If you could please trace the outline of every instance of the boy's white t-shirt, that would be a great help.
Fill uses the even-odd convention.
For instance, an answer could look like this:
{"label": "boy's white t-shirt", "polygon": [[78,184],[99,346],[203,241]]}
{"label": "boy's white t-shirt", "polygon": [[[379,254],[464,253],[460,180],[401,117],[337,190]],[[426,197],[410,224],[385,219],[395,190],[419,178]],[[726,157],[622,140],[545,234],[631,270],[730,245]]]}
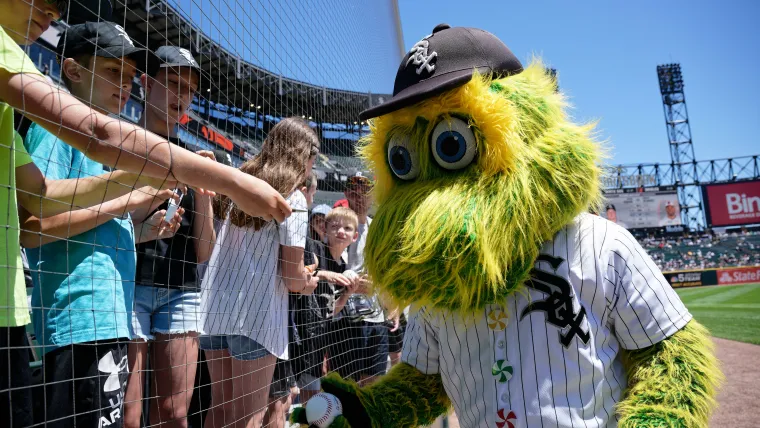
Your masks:
{"label": "boy's white t-shirt", "polygon": [[201,300],[201,325],[205,335],[243,335],[254,340],[280,359],[288,359],[288,291],[279,276],[280,245],[304,248],[308,224],[306,199],[300,191],[295,191],[286,200],[296,212],[278,226],[271,222],[256,232],[251,228],[241,228],[231,224],[229,218],[224,223],[220,231],[202,283]]}
{"label": "boy's white t-shirt", "polygon": [[[357,230],[359,236],[356,242],[352,243],[347,249],[347,269],[351,270],[358,273],[365,273],[364,260],[364,250],[366,243],[367,235],[372,219],[368,217],[366,224],[359,224]],[[372,302],[376,314],[363,317],[361,320],[372,323],[381,323],[385,321],[385,317],[377,295],[364,295]]]}

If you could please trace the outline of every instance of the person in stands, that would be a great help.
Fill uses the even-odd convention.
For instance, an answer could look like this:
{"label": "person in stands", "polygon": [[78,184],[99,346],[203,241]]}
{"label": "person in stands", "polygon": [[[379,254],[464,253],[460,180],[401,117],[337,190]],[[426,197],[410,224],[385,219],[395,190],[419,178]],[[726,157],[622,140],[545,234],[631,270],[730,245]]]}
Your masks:
{"label": "person in stands", "polygon": [[[348,178],[345,191],[346,200],[349,208],[355,212],[357,217],[357,239],[347,249],[346,267],[350,274],[356,292],[348,297],[345,305],[330,328],[339,336],[337,340],[350,344],[351,360],[349,374],[343,369],[342,376],[348,374],[357,381],[363,384],[369,383],[386,372],[389,350],[388,328],[383,307],[378,296],[371,291],[371,284],[366,275],[364,268],[364,249],[367,233],[372,220],[368,215],[371,204],[370,191],[373,183],[360,173],[355,175]],[[331,361],[330,370],[339,369]],[[331,348],[331,359],[334,353]]]}
{"label": "person in stands", "polygon": [[[137,191],[90,209],[82,209],[48,218],[39,218],[31,214],[23,216],[21,241],[28,253],[34,284],[32,302],[35,333],[43,354],[47,401],[45,419],[61,426],[106,424],[122,426],[122,404],[127,376],[127,343],[132,336],[131,321],[135,271],[135,240],[156,239],[155,228],[162,222],[166,211],[139,219],[137,228],[144,231],[135,237],[130,210],[150,210],[161,201],[153,193]],[[134,46],[122,29],[115,24],[103,21],[70,26],[65,37],[60,38],[57,50],[62,59],[63,81],[72,95],[90,102],[93,108],[103,114],[119,114],[130,94],[137,64],[149,61],[152,53]],[[27,132],[24,144],[35,163],[47,178],[68,179],[97,176],[107,171],[105,167],[62,141],[55,135],[37,124],[32,124]]]}
{"label": "person in stands", "polygon": [[[32,424],[31,389],[24,387],[30,383],[29,355],[25,329],[30,320],[21,259],[19,206],[29,224],[23,226],[34,235],[38,245],[49,241],[38,233],[42,224],[30,217],[44,218],[71,211],[73,207],[101,210],[100,205],[138,189],[144,194],[135,198],[150,199],[157,194],[169,197],[173,192],[161,193],[144,186],[162,188],[168,171],[152,168],[142,177],[138,175],[143,169],[133,154],[124,154],[129,160],[122,162],[124,171],[102,172],[98,175],[55,180],[43,174],[26,151],[21,137],[15,130],[15,108],[30,114],[34,121],[46,124],[49,129],[84,151],[90,145],[97,148],[102,142],[92,138],[93,131],[106,138],[103,132],[105,123],[94,124],[88,114],[105,118],[103,114],[89,108],[70,95],[59,91],[35,68],[34,63],[19,46],[34,43],[54,19],[58,19],[68,6],[68,2],[51,2],[12,0],[0,0],[0,7],[0,82],[0,188],[0,205],[8,208],[0,211],[0,322],[0,366],[8,368],[8,375],[0,378],[0,419],[12,426],[27,426]],[[121,151],[121,136],[114,133],[97,156],[113,164]],[[75,128],[85,123],[89,133],[69,133],[68,129]],[[76,4],[83,7],[94,6],[85,0]],[[113,219],[105,212],[102,221]],[[60,236],[60,232],[49,234]]]}
{"label": "person in stands", "polygon": [[267,222],[247,215],[227,198],[215,205],[215,215],[224,220],[202,284],[201,299],[201,324],[204,334],[200,339],[200,346],[204,351],[212,383],[212,407],[206,419],[206,427],[221,427],[234,422],[260,428],[265,411],[276,360],[288,358],[288,292],[311,294],[319,282],[312,272],[316,266],[304,265],[304,251],[307,227],[307,211],[306,198],[297,188],[308,177],[319,150],[319,138],[304,120],[296,118],[286,118],[278,123],[268,134],[258,155],[241,166],[241,171],[261,177],[287,198],[296,213],[282,223]]}
{"label": "person in stands", "polygon": [[[184,186],[177,190],[181,197],[179,206],[184,212],[177,232],[168,238],[137,244],[136,284],[132,322],[135,338],[129,346],[130,377],[125,398],[125,425],[130,428],[140,428],[141,422],[145,363],[149,354],[152,379],[150,385],[149,425],[160,424],[181,428],[188,427],[187,412],[192,397],[198,357],[200,286],[197,276],[198,266],[209,259],[216,237],[213,225],[212,198]],[[145,105],[140,125],[180,147],[187,148],[178,138],[174,137],[175,127],[187,110],[200,85],[201,69],[189,50],[173,46],[162,46],[154,52],[161,62],[155,73],[141,75],[141,82],[146,94]],[[147,218],[155,213],[143,209],[132,213],[135,219]],[[215,160],[214,152],[200,150],[199,155]],[[164,203],[155,210],[168,210],[168,202]]]}
{"label": "person in stands", "polygon": [[[289,360],[278,359],[275,368],[269,394],[269,405],[263,424],[270,428],[284,428],[287,414],[294,397],[300,393],[298,378],[301,378],[295,374],[293,367],[298,350],[294,345],[300,342],[296,319],[303,312],[298,306],[299,299],[310,301],[316,298],[316,290],[313,294],[289,293]],[[306,178],[299,189],[306,199],[307,208],[311,208],[317,188],[317,174],[312,170],[311,174]],[[306,266],[320,263],[315,258],[313,243],[307,235],[305,245],[304,262]]]}

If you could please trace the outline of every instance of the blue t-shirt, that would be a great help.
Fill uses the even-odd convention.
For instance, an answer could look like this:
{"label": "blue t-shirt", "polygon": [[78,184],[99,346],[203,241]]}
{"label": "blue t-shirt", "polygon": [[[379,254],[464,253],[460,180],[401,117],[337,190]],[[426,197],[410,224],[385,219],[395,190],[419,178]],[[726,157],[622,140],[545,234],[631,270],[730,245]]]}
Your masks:
{"label": "blue t-shirt", "polygon": [[[133,305],[136,260],[133,224],[127,215],[125,219],[113,219],[82,234],[27,250],[27,254],[33,274],[32,315],[37,342],[43,347],[44,353],[66,345],[101,340],[132,337],[131,321]],[[88,158],[34,123],[29,129],[24,143],[34,162],[48,179],[83,178],[102,174],[106,171],[103,165]]]}

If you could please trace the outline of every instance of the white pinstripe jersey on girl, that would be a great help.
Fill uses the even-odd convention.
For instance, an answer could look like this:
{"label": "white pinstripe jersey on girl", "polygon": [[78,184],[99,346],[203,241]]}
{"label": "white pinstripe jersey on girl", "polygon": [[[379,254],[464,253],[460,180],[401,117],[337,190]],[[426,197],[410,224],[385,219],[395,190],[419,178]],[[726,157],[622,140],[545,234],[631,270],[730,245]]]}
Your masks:
{"label": "white pinstripe jersey on girl", "polygon": [[504,301],[489,305],[474,317],[422,307],[412,313],[405,336],[402,360],[427,374],[440,373],[462,427],[577,427],[613,427],[618,424],[614,408],[626,386],[626,377],[619,355],[621,348],[632,350],[648,347],[672,335],[687,324],[692,317],[649,256],[625,229],[594,215],[582,214],[544,245],[525,288],[507,297]]}

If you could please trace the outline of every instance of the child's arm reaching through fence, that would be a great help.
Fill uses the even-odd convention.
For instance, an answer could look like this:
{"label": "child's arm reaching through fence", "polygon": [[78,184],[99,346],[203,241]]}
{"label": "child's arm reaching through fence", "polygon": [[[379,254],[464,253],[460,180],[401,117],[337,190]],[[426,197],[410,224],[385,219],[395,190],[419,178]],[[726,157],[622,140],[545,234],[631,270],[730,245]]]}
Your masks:
{"label": "child's arm reaching through fence", "polygon": [[15,74],[4,68],[0,68],[0,99],[25,113],[27,117],[92,159],[113,168],[161,179],[175,180],[197,188],[208,189],[229,196],[242,211],[266,220],[275,219],[282,221],[292,213],[284,198],[265,182],[252,176],[200,156],[171,144],[164,139],[137,126],[98,113],[68,94],[51,85],[44,76],[28,73]]}
{"label": "child's arm reaching through fence", "polygon": [[20,238],[22,245],[26,248],[35,248],[48,243],[72,237],[93,229],[115,218],[120,218],[136,207],[150,205],[155,201],[161,202],[171,197],[175,197],[174,192],[167,189],[159,191],[149,187],[144,187],[118,198],[93,207],[80,209],[41,219],[24,210],[20,212],[21,230]]}

